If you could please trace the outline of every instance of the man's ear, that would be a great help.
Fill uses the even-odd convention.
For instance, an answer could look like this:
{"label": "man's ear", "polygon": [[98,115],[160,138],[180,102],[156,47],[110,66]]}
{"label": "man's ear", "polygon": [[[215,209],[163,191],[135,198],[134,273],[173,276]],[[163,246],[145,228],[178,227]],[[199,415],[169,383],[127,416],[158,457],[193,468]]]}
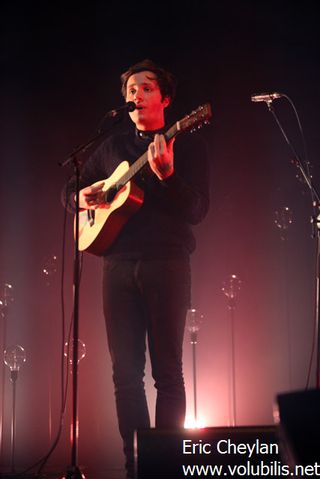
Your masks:
{"label": "man's ear", "polygon": [[165,96],[162,101],[163,105],[164,103],[164,108],[166,108],[170,105],[171,101],[169,96]]}

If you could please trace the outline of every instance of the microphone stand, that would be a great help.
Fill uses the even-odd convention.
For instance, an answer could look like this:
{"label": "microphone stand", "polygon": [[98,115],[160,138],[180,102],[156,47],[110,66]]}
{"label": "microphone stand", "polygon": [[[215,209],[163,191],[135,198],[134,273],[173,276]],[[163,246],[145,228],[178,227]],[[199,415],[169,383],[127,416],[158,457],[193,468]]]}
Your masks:
{"label": "microphone stand", "polygon": [[[80,147],[65,160],[60,166],[65,166],[70,163],[73,163],[76,181],[75,206],[75,229],[74,252],[73,290],[73,348],[72,371],[72,382],[73,386],[72,405],[72,438],[71,464],[68,468],[64,479],[83,479],[83,476],[78,465],[78,439],[77,430],[78,408],[78,350],[79,328],[79,299],[80,279],[79,275],[80,269],[79,234],[79,196],[80,174],[80,163],[76,153],[85,151],[95,141],[93,140]],[[101,134],[96,136],[101,136]]]}
{"label": "microphone stand", "polygon": [[[64,167],[73,163],[76,183],[75,200],[75,230],[74,251],[73,294],[73,335],[72,342],[73,346],[72,363],[72,383],[73,387],[72,398],[72,436],[71,465],[67,468],[67,472],[63,479],[84,479],[84,475],[80,470],[78,463],[78,371],[78,357],[79,323],[79,301],[80,279],[80,263],[79,240],[79,215],[80,207],[79,203],[80,185],[80,170],[81,162],[78,158],[78,154],[83,154],[86,150],[96,143],[96,141],[108,133],[115,124],[114,122],[111,127],[103,130],[99,128],[98,133],[85,143],[77,147],[63,162],[58,162],[59,166]],[[106,118],[114,118],[117,114],[117,110],[112,110],[104,116],[102,121]],[[133,105],[126,105],[123,109],[128,109],[132,111]]]}
{"label": "microphone stand", "polygon": [[289,140],[279,119],[276,114],[272,104],[272,98],[267,103],[268,109],[272,114],[286,142],[290,148],[295,158],[295,165],[300,171],[311,193],[314,209],[314,213],[312,217],[312,221],[314,232],[313,236],[317,238],[316,247],[316,283],[315,306],[315,328],[316,350],[316,388],[320,390],[320,331],[319,327],[320,323],[320,311],[319,307],[320,293],[320,199],[319,194],[312,182],[310,175],[306,172],[302,162],[294,147]]}

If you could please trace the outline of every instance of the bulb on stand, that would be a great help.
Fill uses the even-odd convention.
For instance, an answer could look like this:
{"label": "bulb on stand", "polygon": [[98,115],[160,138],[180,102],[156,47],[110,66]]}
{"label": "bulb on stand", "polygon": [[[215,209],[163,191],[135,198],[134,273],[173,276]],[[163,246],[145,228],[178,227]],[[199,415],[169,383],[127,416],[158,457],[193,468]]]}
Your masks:
{"label": "bulb on stand", "polygon": [[12,385],[12,406],[11,429],[11,472],[14,473],[15,471],[15,446],[16,424],[16,385],[19,371],[21,367],[26,361],[26,355],[25,351],[23,347],[19,345],[15,345],[7,348],[4,352],[4,363],[9,367],[10,371],[10,378]]}
{"label": "bulb on stand", "polygon": [[26,355],[25,351],[23,347],[19,345],[15,345],[8,348],[4,351],[4,360],[5,364],[9,367],[11,371],[19,371],[20,367],[26,362]]}
{"label": "bulb on stand", "polygon": [[0,313],[2,317],[5,317],[7,311],[9,306],[14,300],[13,289],[13,285],[9,283],[4,283],[1,288],[0,293]]}
{"label": "bulb on stand", "polygon": [[230,308],[234,308],[235,306],[236,299],[238,298],[241,287],[242,282],[239,277],[239,276],[235,274],[231,274],[223,283],[221,289],[222,291],[228,299],[228,307]]}
{"label": "bulb on stand", "polygon": [[[67,359],[68,363],[72,366],[73,362],[73,344],[74,343],[70,342],[70,347],[68,342],[66,342],[64,346],[64,355]],[[78,365],[82,359],[86,356],[86,346],[84,342],[82,340],[78,339]]]}
{"label": "bulb on stand", "polygon": [[235,315],[236,301],[239,296],[240,291],[242,282],[239,277],[239,276],[235,274],[231,274],[222,284],[222,291],[228,300],[228,307],[230,315],[230,350],[230,395],[230,424],[235,427],[237,423],[236,414],[236,392],[235,369],[236,362],[235,353]]}
{"label": "bulb on stand", "polygon": [[292,211],[289,207],[285,206],[286,207],[282,207],[275,211],[275,217],[274,222],[281,232],[281,238],[284,242],[285,241],[287,236],[287,231],[290,226],[293,222],[293,215]]}
{"label": "bulb on stand", "polygon": [[198,423],[198,417],[197,394],[197,383],[196,352],[197,340],[198,332],[203,321],[203,316],[197,309],[191,308],[193,309],[188,309],[186,319],[186,324],[187,328],[190,333],[190,341],[192,349],[192,354],[193,376],[193,389],[194,411],[194,424],[197,425]]}
{"label": "bulb on stand", "polygon": [[42,273],[46,283],[46,286],[50,287],[52,283],[57,272],[57,256],[55,255],[51,255],[46,258],[43,265],[42,269]]}
{"label": "bulb on stand", "polygon": [[197,342],[197,334],[203,321],[203,316],[198,310],[194,309],[188,309],[187,314],[186,320],[187,326],[188,331],[190,332],[191,344],[196,344]]}
{"label": "bulb on stand", "polygon": [[26,355],[25,351],[23,347],[19,345],[15,345],[8,348],[4,351],[4,363],[9,367],[11,375],[10,376],[11,381],[16,381],[17,377],[18,377],[18,373],[21,367],[26,361]]}

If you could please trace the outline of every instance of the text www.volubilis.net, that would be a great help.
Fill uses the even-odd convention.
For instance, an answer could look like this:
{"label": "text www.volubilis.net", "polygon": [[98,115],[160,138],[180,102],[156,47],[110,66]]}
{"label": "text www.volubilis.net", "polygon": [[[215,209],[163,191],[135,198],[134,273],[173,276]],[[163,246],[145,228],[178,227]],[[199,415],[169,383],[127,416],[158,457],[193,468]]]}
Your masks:
{"label": "text www.volubilis.net", "polygon": [[258,464],[252,464],[248,460],[246,464],[230,465],[182,465],[183,477],[195,477],[197,478],[206,477],[279,477],[284,476],[299,477],[303,476],[310,477],[320,476],[320,464],[316,463],[315,464],[306,466],[296,465],[293,470],[290,470],[289,466],[277,461],[266,463],[262,461]]}

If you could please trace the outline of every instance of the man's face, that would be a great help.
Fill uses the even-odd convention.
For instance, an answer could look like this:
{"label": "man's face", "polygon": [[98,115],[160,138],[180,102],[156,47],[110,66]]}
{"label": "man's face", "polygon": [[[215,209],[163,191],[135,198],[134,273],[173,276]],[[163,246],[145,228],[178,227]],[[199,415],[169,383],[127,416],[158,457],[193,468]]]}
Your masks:
{"label": "man's face", "polygon": [[164,126],[164,109],[169,105],[170,101],[168,97],[162,98],[161,94],[155,74],[149,71],[144,71],[131,75],[128,80],[126,90],[126,101],[133,101],[136,105],[136,110],[129,113],[132,120],[140,130],[153,130],[161,128]]}

